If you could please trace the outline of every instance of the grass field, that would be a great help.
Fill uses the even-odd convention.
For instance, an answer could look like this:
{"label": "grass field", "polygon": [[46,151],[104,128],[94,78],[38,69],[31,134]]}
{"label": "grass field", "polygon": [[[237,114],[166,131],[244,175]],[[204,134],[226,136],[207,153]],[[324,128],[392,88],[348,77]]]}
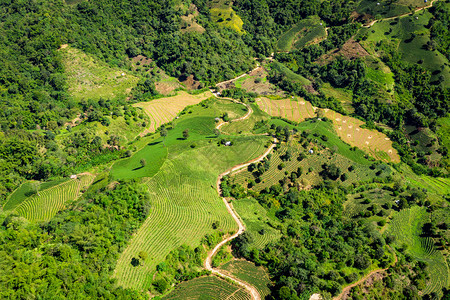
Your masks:
{"label": "grass field", "polygon": [[330,85],[330,83],[324,83],[321,88],[321,91],[328,97],[333,97],[339,101],[340,101],[345,111],[350,114],[354,112],[354,109],[352,105],[352,92],[348,90],[341,88],[335,88]]}
{"label": "grass field", "polygon": [[77,100],[87,99],[112,98],[119,96],[124,96],[130,93],[132,88],[136,86],[138,78],[132,75],[127,71],[117,68],[112,68],[104,62],[97,59],[90,55],[88,55],[82,51],[72,47],[68,46],[60,49],[67,77],[68,91]]}
{"label": "grass field", "polygon": [[373,16],[379,15],[383,17],[391,17],[411,12],[410,7],[414,8],[413,9],[425,6],[429,4],[429,0],[427,4],[422,0],[396,0],[398,1],[379,0],[375,1],[371,0],[362,0],[356,10],[358,13],[362,13],[369,14]]}
{"label": "grass field", "polygon": [[271,284],[268,274],[263,267],[257,267],[252,263],[245,260],[233,260],[220,267],[220,269],[226,271],[232,275],[248,283],[256,288],[260,295],[262,300],[271,293],[269,287]]}
{"label": "grass field", "polygon": [[250,246],[259,249],[263,249],[268,243],[277,241],[281,236],[280,231],[272,227],[278,224],[274,217],[271,217],[267,212],[256,200],[248,198],[249,199],[242,199],[233,201],[233,206],[238,214],[242,219],[248,232],[253,236],[253,241]]}
{"label": "grass field", "polygon": [[[380,208],[387,203],[393,204],[396,198],[389,192],[378,187],[365,191],[347,195],[347,200],[344,204],[344,215],[350,218],[359,215],[360,212],[365,212],[370,206],[375,205]],[[386,219],[382,216],[375,216],[370,218],[372,221]],[[394,211],[391,209],[386,209],[386,215],[390,215]],[[364,203],[365,199],[369,199],[371,203]]]}
{"label": "grass field", "polygon": [[310,44],[321,40],[325,38],[326,36],[325,24],[316,16],[299,21],[299,23],[295,25],[289,30],[279,37],[277,44],[278,50],[287,52],[289,51],[301,49],[306,46]]}
{"label": "grass field", "polygon": [[[338,136],[345,142],[353,146],[360,148],[374,157],[381,160],[386,161],[400,162],[400,158],[396,150],[392,146],[392,142],[383,133],[373,130],[361,128],[364,122],[348,116],[344,116],[338,113],[328,109],[322,110],[324,116],[332,120],[334,128]],[[257,103],[261,109],[270,115],[275,116],[282,117],[292,121],[301,122],[308,118],[313,118],[316,114],[314,107],[308,102],[302,99],[290,99],[274,100],[267,98],[258,98]]]}
{"label": "grass field", "polygon": [[425,238],[420,236],[422,232],[421,230],[422,226],[429,218],[425,207],[419,207],[415,206],[401,211],[394,216],[388,229],[389,233],[394,235],[396,239],[394,243],[398,246],[407,245],[406,253],[408,253],[418,260],[428,263],[427,271],[430,276],[430,279],[426,287],[423,291],[424,294],[428,294],[434,292],[441,294],[442,288],[448,286],[449,282],[449,270],[444,257],[439,251],[435,249],[434,244],[431,238]]}
{"label": "grass field", "polygon": [[[443,84],[447,86],[450,84],[450,69],[447,58],[437,50],[426,50],[426,44],[430,39],[430,31],[426,27],[432,15],[427,11],[421,11],[411,16],[402,17],[397,20],[388,20],[375,23],[371,28],[363,28],[360,33],[367,33],[367,40],[362,42],[364,46],[378,42],[382,40],[389,40],[393,39],[398,41],[398,50],[402,55],[404,60],[413,64],[419,64],[433,73],[432,79],[437,80],[441,74],[444,78]],[[412,33],[416,36],[412,38]],[[368,48],[373,47],[369,45]]]}
{"label": "grass field", "polygon": [[247,291],[241,287],[230,283],[215,276],[210,276],[206,277],[202,277],[183,282],[175,287],[175,290],[163,298],[165,300],[208,300],[212,299],[221,300],[250,300],[251,298]]}
{"label": "grass field", "polygon": [[211,19],[215,22],[220,26],[226,27],[236,31],[243,34],[243,24],[244,24],[242,20],[231,7],[232,2],[224,0],[214,0],[210,2],[210,7]]}
{"label": "grass field", "polygon": [[37,194],[26,199],[15,208],[15,212],[31,221],[48,221],[60,210],[64,209],[66,203],[76,200],[80,194],[81,191],[92,183],[94,176],[88,175],[82,175],[77,179],[73,179],[61,183],[57,185],[41,191]]}
{"label": "grass field", "polygon": [[211,92],[208,91],[197,95],[192,95],[184,91],[180,91],[176,96],[157,99],[149,102],[143,102],[135,104],[133,106],[141,108],[147,113],[151,120],[149,125],[148,132],[153,132],[159,127],[163,124],[167,123],[173,120],[186,106],[193,105],[197,104],[206,99],[213,96]]}
{"label": "grass field", "polygon": [[253,112],[249,118],[245,120],[241,121],[228,123],[221,127],[221,131],[228,134],[238,134],[236,133],[246,134],[251,133],[252,130],[257,122],[268,119],[267,115],[262,112],[256,104],[251,104],[251,106],[253,110]]}
{"label": "grass field", "polygon": [[276,61],[274,61],[267,66],[286,76],[288,80],[295,82],[297,82],[303,85],[311,85],[311,81],[304,77],[300,75],[295,73],[290,69],[281,63]]}

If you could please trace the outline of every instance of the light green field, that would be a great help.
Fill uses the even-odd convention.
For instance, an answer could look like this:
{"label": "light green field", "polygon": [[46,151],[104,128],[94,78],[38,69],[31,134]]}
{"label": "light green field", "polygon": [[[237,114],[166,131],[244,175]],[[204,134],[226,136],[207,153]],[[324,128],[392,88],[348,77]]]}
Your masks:
{"label": "light green field", "polygon": [[420,236],[422,233],[422,226],[429,218],[425,207],[414,206],[408,209],[403,210],[397,213],[392,220],[388,229],[389,233],[395,236],[395,244],[398,246],[407,245],[406,252],[416,259],[428,263],[427,271],[431,278],[423,291],[424,295],[432,292],[441,293],[443,287],[448,287],[449,281],[449,270],[444,257],[439,251],[435,249],[433,240],[429,237],[425,238]]}
{"label": "light green field", "polygon": [[[384,204],[389,203],[394,204],[395,197],[393,197],[389,191],[384,190],[380,188],[376,188],[366,191],[347,195],[347,200],[344,204],[344,215],[350,218],[356,216],[361,212],[365,212],[369,206],[375,205],[381,208]],[[371,217],[371,220],[384,219],[384,217]],[[390,209],[386,211],[386,215],[390,215],[394,210]],[[365,199],[370,199],[370,203],[367,204],[363,203]]]}
{"label": "light green field", "polygon": [[219,268],[246,282],[255,287],[259,293],[262,299],[263,299],[270,294],[270,290],[271,282],[268,274],[263,267],[256,267],[255,264],[245,260],[232,260]]}
{"label": "light green field", "polygon": [[297,82],[303,85],[310,85],[311,81],[304,77],[300,75],[295,73],[291,70],[281,63],[276,61],[273,61],[270,65],[269,67],[286,76],[290,81]]}
{"label": "light green field", "polygon": [[[413,9],[424,6],[428,5],[430,1],[426,3],[422,0],[400,0],[396,1],[380,0],[379,1],[363,0],[359,5],[356,10],[359,13],[365,13],[370,15],[375,16],[379,15],[383,17],[391,17],[411,12],[410,5]],[[381,5],[377,5],[378,2]]]}
{"label": "light green field", "polygon": [[[233,201],[233,206],[238,214],[242,219],[245,225],[247,232],[249,232],[253,238],[253,241],[250,246],[259,249],[263,249],[268,243],[277,241],[281,236],[280,231],[272,227],[278,224],[278,222],[269,216],[267,212],[256,200],[249,198],[245,199],[241,199]],[[268,225],[272,223],[272,226]],[[264,229],[264,232],[260,231]]]}
{"label": "light green field", "polygon": [[333,97],[342,103],[342,105],[346,112],[350,114],[354,112],[354,109],[352,105],[352,92],[348,90],[341,88],[335,88],[330,85],[330,83],[324,83],[321,88],[321,91],[328,97]]}
{"label": "light green field", "polygon": [[243,22],[242,20],[231,7],[231,1],[221,0],[215,0],[210,2],[210,7],[211,19],[219,25],[236,31],[243,34]]}
{"label": "light green field", "polygon": [[19,205],[15,208],[15,212],[31,221],[48,221],[59,211],[63,209],[68,202],[76,200],[83,189],[90,185],[94,178],[92,175],[82,175],[77,179],[73,179],[39,192],[39,193],[26,199]]}
{"label": "light green field", "polygon": [[[426,27],[432,15],[427,11],[421,11],[411,16],[402,17],[397,20],[389,20],[378,22],[369,28],[362,29],[361,33],[367,32],[368,36],[367,40],[362,42],[364,46],[368,43],[375,43],[382,40],[395,39],[398,43],[398,51],[402,54],[405,61],[415,64],[422,62],[419,64],[431,72],[435,72],[432,77],[433,80],[437,80],[440,75],[444,76],[444,85],[450,85],[450,69],[448,65],[448,61],[443,54],[436,50],[430,51],[423,47],[430,39],[430,31]],[[413,32],[416,36],[412,38]],[[443,70],[440,69],[444,66]]]}
{"label": "light green field", "polygon": [[[237,226],[217,193],[215,188],[217,177],[220,173],[237,164],[253,159],[265,151],[264,145],[270,138],[266,136],[248,137],[228,137],[233,143],[232,147],[218,146],[217,139],[213,139],[212,133],[214,128],[214,116],[218,109],[212,105],[208,107],[193,107],[192,111],[174,122],[174,129],[170,130],[165,142],[168,155],[156,175],[154,170],[145,175],[154,177],[146,181],[151,197],[151,203],[152,209],[149,216],[133,237],[118,261],[114,275],[121,286],[142,290],[149,287],[157,264],[164,260],[167,254],[172,250],[184,244],[193,247],[198,246],[204,235],[213,232],[212,223],[218,220],[220,225],[218,229],[226,233],[237,230]],[[139,161],[138,157],[131,157],[128,162],[113,167],[112,173],[126,176],[126,169],[132,170],[135,166],[133,162]],[[142,266],[133,267],[130,262],[141,250],[148,253],[149,257]],[[144,153],[148,154],[148,164],[152,163],[152,154],[156,146],[161,148],[161,137],[156,143],[145,148],[135,155],[140,157]],[[189,129],[190,136],[187,141],[181,138],[181,134],[185,127]],[[191,148],[194,143],[196,147]]]}
{"label": "light green field", "polygon": [[243,288],[213,276],[206,277],[202,277],[183,282],[177,286],[173,292],[162,298],[165,300],[182,300],[186,299],[195,300],[208,300],[212,299],[221,300],[250,300],[251,298],[247,291]]}
{"label": "light green field", "polygon": [[299,21],[301,22],[295,25],[289,30],[279,37],[278,41],[277,46],[280,51],[287,51],[297,50],[301,49],[309,44],[319,41],[326,37],[326,33],[325,26],[324,22],[320,20],[321,19],[316,16]]}
{"label": "light green field", "polygon": [[59,50],[62,56],[67,77],[68,91],[75,99],[79,100],[86,99],[113,98],[120,96],[127,96],[131,91],[131,89],[137,85],[138,78],[132,75],[127,71],[117,68],[112,68],[104,62],[73,47],[68,46]]}
{"label": "light green field", "polygon": [[228,123],[223,126],[222,126],[220,130],[224,133],[231,134],[238,134],[236,133],[246,134],[251,133],[252,130],[257,122],[264,120],[268,118],[266,114],[260,110],[258,106],[255,104],[251,104],[251,105],[253,112],[249,118],[241,121]]}

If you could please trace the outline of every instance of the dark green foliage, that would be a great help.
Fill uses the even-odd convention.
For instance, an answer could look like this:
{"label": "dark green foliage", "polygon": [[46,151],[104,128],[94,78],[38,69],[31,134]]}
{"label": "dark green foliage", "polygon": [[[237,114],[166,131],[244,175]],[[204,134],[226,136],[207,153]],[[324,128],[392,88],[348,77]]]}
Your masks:
{"label": "dark green foliage", "polygon": [[[128,239],[145,218],[149,211],[149,201],[148,194],[134,182],[122,182],[113,190],[93,190],[76,208],[60,213],[49,222],[40,226],[27,223],[22,219],[10,214],[6,219],[2,216],[2,227],[0,231],[2,262],[1,277],[8,280],[1,280],[0,298],[26,298],[33,297],[50,299],[61,298],[103,298],[107,299],[128,298],[138,299],[142,297],[136,292],[116,287],[111,277],[114,266],[119,254],[125,247]],[[27,282],[26,286],[19,283]]]}

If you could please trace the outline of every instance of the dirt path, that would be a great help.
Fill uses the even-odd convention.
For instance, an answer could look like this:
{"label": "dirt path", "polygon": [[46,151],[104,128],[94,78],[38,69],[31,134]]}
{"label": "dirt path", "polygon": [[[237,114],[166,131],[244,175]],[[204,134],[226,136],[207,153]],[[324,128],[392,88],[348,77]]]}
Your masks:
{"label": "dirt path", "polygon": [[[245,231],[245,226],[233,208],[232,204],[228,202],[226,198],[222,197],[222,199],[228,211],[238,225],[238,231],[234,234],[218,243],[211,252],[210,251],[205,261],[205,268],[215,275],[231,280],[246,289],[250,293],[252,300],[261,300],[261,297],[255,287],[247,283],[232,276],[227,275],[223,273],[218,269],[214,269],[212,266],[212,259],[221,247],[241,234]],[[217,192],[221,195],[221,191],[220,184],[223,177],[233,172],[244,168],[253,163],[263,160],[272,150],[276,145],[277,139],[274,137],[274,143],[260,156],[248,162],[237,165],[224,172],[219,175],[216,184]],[[250,117],[253,111],[249,105],[230,98],[224,98],[244,105],[249,109],[246,115],[237,119],[233,120],[233,122],[244,120]],[[218,129],[223,125],[230,122],[222,122],[215,127]]]}
{"label": "dirt path", "polygon": [[438,0],[431,0],[430,4],[416,9],[414,11],[406,13],[391,17],[379,19],[380,20],[374,20],[367,24],[362,26],[365,27],[369,28],[375,24],[376,22],[381,21],[387,20],[391,20],[413,14],[424,9],[427,9],[432,7],[434,2]]}
{"label": "dirt path", "polygon": [[[239,228],[237,232],[231,236],[225,239],[215,246],[213,250],[209,253],[205,261],[205,268],[210,271],[214,274],[224,278],[230,279],[246,289],[250,294],[253,300],[260,300],[261,298],[258,292],[254,287],[247,283],[234,277],[227,275],[223,273],[219,270],[212,267],[212,259],[221,247],[241,234],[245,231],[245,227],[241,220],[237,214],[234,210],[232,204],[227,201],[223,196],[222,199],[227,208],[228,212],[230,213],[237,224]],[[221,194],[220,183],[223,177],[237,170],[244,168],[253,163],[263,160],[272,150],[276,145],[276,144],[272,144],[263,154],[256,158],[248,162],[241,164],[239,164],[224,172],[219,175],[216,184],[216,188],[220,196]],[[274,138],[274,143],[278,141]]]}
{"label": "dirt path", "polygon": [[217,83],[215,86],[218,87],[221,85],[227,84],[237,80],[247,75],[261,67],[262,66],[257,65],[257,67],[256,67],[252,70],[242,74],[232,79]]}
{"label": "dirt path", "polygon": [[[349,293],[352,288],[364,282],[373,275],[377,273],[380,273],[386,271],[389,267],[387,268],[374,270],[356,282],[345,287],[339,295],[333,298],[333,300],[339,300],[341,299]],[[396,257],[395,252],[393,252],[394,254],[394,261],[392,265],[395,265],[397,262],[397,255]]]}

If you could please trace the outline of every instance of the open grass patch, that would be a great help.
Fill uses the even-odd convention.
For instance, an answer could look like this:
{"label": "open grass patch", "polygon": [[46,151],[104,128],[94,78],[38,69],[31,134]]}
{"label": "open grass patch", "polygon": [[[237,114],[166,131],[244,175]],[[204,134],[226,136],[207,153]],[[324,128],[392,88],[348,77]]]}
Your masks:
{"label": "open grass patch", "polygon": [[352,105],[352,91],[341,88],[336,88],[332,87],[330,83],[324,83],[321,88],[321,91],[328,97],[333,97],[339,101],[341,102],[342,106],[346,112],[350,114],[354,112],[354,109]]}
{"label": "open grass patch", "polygon": [[395,1],[381,0],[362,0],[356,10],[359,13],[363,14],[368,14],[376,17],[378,15],[385,18],[387,17],[391,17],[403,14],[410,13],[412,9],[423,7],[429,5],[429,1],[426,2],[422,0],[399,0]]}
{"label": "open grass patch", "polygon": [[392,20],[386,20],[378,22],[369,28],[365,28],[361,30],[360,34],[367,33],[367,40],[363,42],[364,46],[371,43],[374,44],[382,40],[392,40],[397,41],[398,52],[402,54],[403,59],[408,62],[414,64],[419,64],[423,67],[431,72],[433,80],[438,80],[441,75],[445,78],[442,84],[448,86],[450,83],[450,70],[447,58],[437,50],[427,50],[427,44],[430,40],[430,32],[427,26],[432,15],[430,12],[424,10],[416,13],[414,15],[402,17]]}
{"label": "open grass patch", "polygon": [[280,51],[289,51],[301,49],[306,46],[313,43],[317,42],[325,38],[326,36],[325,24],[317,16],[313,16],[302,20],[278,38],[277,46]]}
{"label": "open grass patch", "polygon": [[276,61],[272,61],[274,62],[270,63],[269,67],[286,76],[288,80],[295,82],[297,82],[303,85],[311,85],[311,81],[304,77],[300,75],[295,73],[291,70],[281,63]]}
{"label": "open grass patch", "polygon": [[233,201],[233,206],[238,214],[242,219],[246,227],[246,231],[253,237],[253,241],[249,246],[262,250],[268,243],[275,242],[281,237],[281,233],[278,229],[274,228],[278,223],[277,219],[273,216],[269,215],[265,209],[255,200],[250,198]]}
{"label": "open grass patch", "polygon": [[215,22],[220,26],[232,29],[240,33],[243,33],[243,21],[231,7],[232,3],[231,1],[219,0],[215,0],[210,3],[210,7],[211,19]]}
{"label": "open grass patch", "polygon": [[250,300],[251,298],[247,291],[243,288],[237,285],[228,282],[215,276],[209,276],[207,277],[202,277],[183,282],[175,287],[175,290],[163,298],[165,300],[179,300],[183,299],[200,300],[212,299],[223,300]]}
{"label": "open grass patch", "polygon": [[62,59],[67,77],[68,91],[77,100],[87,99],[112,98],[123,96],[124,97],[130,93],[131,89],[137,85],[138,78],[132,75],[127,71],[117,68],[112,68],[106,63],[73,47],[68,46],[59,50],[63,58]]}

